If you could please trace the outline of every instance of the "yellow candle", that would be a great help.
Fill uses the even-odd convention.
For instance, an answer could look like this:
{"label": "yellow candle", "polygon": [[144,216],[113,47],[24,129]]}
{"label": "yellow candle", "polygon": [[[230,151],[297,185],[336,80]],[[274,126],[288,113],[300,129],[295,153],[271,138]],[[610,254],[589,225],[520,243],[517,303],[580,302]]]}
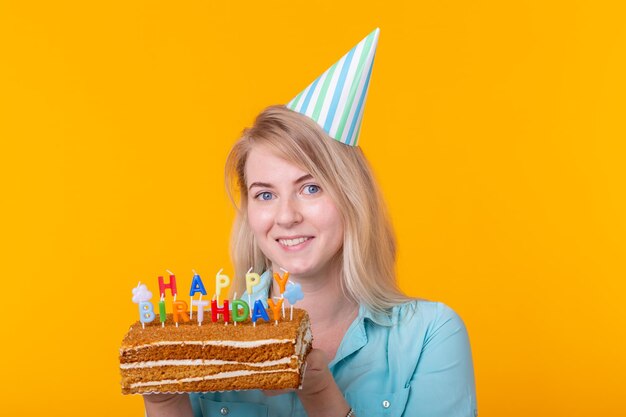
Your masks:
{"label": "yellow candle", "polygon": [[226,275],[220,273],[224,270],[220,269],[216,275],[216,298],[219,300],[222,288],[227,288],[230,284],[230,278]]}
{"label": "yellow candle", "polygon": [[253,287],[259,284],[260,282],[260,278],[259,274],[251,272],[251,268],[245,276],[247,293],[250,295],[253,291]]}

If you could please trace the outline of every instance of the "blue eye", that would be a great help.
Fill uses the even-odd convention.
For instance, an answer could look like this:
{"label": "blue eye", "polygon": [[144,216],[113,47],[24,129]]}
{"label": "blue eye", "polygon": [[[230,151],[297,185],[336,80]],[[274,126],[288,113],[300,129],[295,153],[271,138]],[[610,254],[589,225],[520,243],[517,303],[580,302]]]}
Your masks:
{"label": "blue eye", "polygon": [[256,198],[265,201],[267,201],[272,199],[272,193],[268,192],[262,192],[257,195]]}
{"label": "blue eye", "polygon": [[316,185],[306,185],[304,188],[304,194],[314,194],[319,192],[320,191],[320,187]]}

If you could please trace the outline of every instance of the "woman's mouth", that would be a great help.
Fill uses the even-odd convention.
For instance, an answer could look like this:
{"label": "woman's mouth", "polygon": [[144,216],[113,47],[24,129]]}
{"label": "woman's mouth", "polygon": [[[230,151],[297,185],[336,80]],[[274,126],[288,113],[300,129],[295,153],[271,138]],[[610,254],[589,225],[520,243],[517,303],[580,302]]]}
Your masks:
{"label": "woman's mouth", "polygon": [[281,238],[277,239],[277,240],[281,246],[288,248],[293,248],[298,247],[302,245],[306,242],[312,239],[312,237],[300,237],[296,238]]}

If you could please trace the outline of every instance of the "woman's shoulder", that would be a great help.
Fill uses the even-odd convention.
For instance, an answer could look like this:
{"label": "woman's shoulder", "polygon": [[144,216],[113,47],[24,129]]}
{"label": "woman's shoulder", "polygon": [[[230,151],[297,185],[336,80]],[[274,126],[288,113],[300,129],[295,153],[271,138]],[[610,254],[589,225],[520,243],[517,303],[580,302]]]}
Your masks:
{"label": "woman's shoulder", "polygon": [[465,325],[460,316],[450,307],[444,303],[419,299],[413,299],[394,306],[390,311],[386,322],[370,320],[365,327],[368,340],[374,345],[381,344],[387,348],[387,355],[403,357],[402,362],[411,373],[407,377],[411,378],[417,367],[418,362],[423,362],[423,370],[431,366],[436,366],[443,360],[462,357],[470,358],[469,353],[469,341]]}
{"label": "woman's shoulder", "polygon": [[446,304],[442,302],[419,299],[415,299],[399,304],[392,308],[390,316],[392,325],[408,331],[412,330],[417,331],[423,334],[425,338],[442,331],[449,332],[466,331],[464,322],[456,311]]}
{"label": "woman's shoulder", "polygon": [[442,302],[416,298],[394,306],[391,310],[391,316],[393,321],[403,321],[407,317],[412,320],[432,321],[451,320],[449,319],[456,320],[461,318],[451,307]]}

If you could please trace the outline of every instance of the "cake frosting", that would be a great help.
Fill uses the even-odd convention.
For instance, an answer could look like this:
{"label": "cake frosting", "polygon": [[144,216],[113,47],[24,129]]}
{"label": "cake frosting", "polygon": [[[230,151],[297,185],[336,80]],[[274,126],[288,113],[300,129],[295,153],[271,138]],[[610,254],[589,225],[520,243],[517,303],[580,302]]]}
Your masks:
{"label": "cake frosting", "polygon": [[[154,322],[142,325],[139,321],[132,326],[124,338],[120,350],[120,369],[122,377],[122,393],[127,394],[138,393],[193,392],[257,389],[275,389],[296,388],[300,386],[304,369],[304,361],[311,348],[312,339],[309,317],[303,309],[293,309],[293,320],[286,319],[266,322],[258,319],[255,326],[249,319],[238,324],[206,321],[201,324],[191,321],[162,327],[160,323]],[[166,322],[173,322],[169,314]]]}

